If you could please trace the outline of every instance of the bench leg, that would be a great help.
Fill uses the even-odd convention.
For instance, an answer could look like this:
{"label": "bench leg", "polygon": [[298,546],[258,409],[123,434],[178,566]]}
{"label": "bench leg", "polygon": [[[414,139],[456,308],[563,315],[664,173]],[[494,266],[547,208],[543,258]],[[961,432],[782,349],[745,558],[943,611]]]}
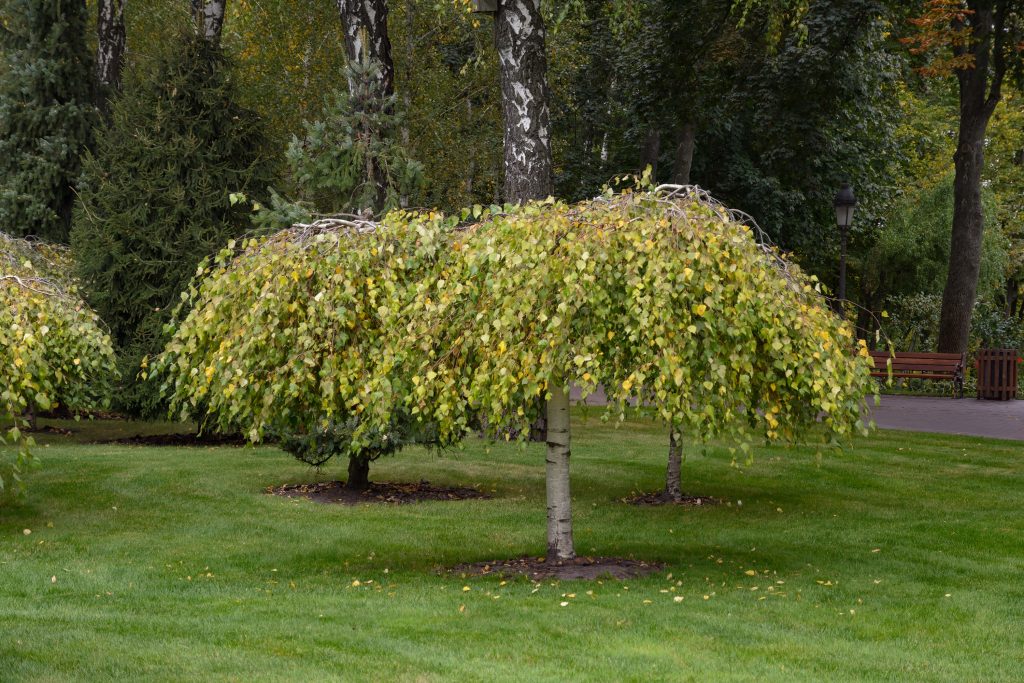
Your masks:
{"label": "bench leg", "polygon": [[955,398],[960,399],[964,398],[964,381],[962,373],[958,373],[954,378],[954,382]]}

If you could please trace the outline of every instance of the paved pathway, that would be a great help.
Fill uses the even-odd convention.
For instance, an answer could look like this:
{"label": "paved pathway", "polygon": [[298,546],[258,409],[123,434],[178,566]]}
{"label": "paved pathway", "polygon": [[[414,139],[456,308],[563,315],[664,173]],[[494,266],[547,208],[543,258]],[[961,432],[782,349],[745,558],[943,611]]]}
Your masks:
{"label": "paved pathway", "polygon": [[[943,397],[887,395],[881,397],[881,405],[871,407],[870,413],[879,428],[888,429],[977,436],[1024,441],[1024,400],[1008,401],[990,401],[971,398],[956,399]],[[606,401],[603,390],[599,387],[597,391],[588,397],[586,402],[591,405],[603,405]],[[574,387],[571,391],[571,397],[574,401],[579,400],[579,390]]]}
{"label": "paved pathway", "polygon": [[871,408],[871,415],[879,428],[988,437],[1024,441],[1024,400],[1006,401],[991,401],[968,398],[960,399],[933,397],[884,395],[881,399],[881,405]]}

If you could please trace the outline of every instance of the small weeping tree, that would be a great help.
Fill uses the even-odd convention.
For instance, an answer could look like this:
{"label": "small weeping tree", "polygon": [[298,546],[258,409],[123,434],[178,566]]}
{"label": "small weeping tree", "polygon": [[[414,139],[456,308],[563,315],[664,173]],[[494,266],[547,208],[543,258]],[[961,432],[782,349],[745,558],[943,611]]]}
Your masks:
{"label": "small weeping tree", "polygon": [[156,357],[149,371],[162,379],[161,391],[181,419],[201,419],[207,427],[244,433],[253,444],[272,439],[301,461],[319,467],[336,455],[349,456],[347,488],[368,488],[370,463],[381,456],[395,453],[410,442],[435,442],[429,425],[411,419],[399,404],[412,387],[397,372],[387,349],[397,319],[415,283],[430,276],[443,249],[443,234],[454,224],[435,214],[393,212],[382,225],[357,219],[334,218],[296,225],[267,237],[230,242],[214,259],[202,264],[167,330],[171,339],[163,354]]}
{"label": "small weeping tree", "polygon": [[872,386],[866,347],[855,345],[850,328],[825,309],[810,280],[793,264],[780,273],[777,256],[765,252],[745,226],[722,207],[699,196],[648,192],[605,195],[573,206],[552,200],[483,214],[475,227],[455,234],[441,273],[418,283],[404,331],[391,337],[395,356],[406,358],[413,386],[409,411],[435,425],[441,440],[454,441],[469,431],[482,413],[496,433],[527,435],[540,397],[547,399],[547,559],[555,562],[574,559],[569,480],[570,437],[568,385],[576,384],[588,392],[603,384],[620,417],[631,402],[649,406],[673,428],[699,439],[724,438],[745,452],[754,439],[791,440],[808,433],[828,444],[862,429],[861,409]]}
{"label": "small weeping tree", "polygon": [[[666,184],[658,187],[656,191],[672,197],[678,205],[682,200],[716,206],[719,211],[728,215],[729,219],[748,228],[769,263],[775,267],[781,277],[788,279],[792,268],[779,254],[768,237],[749,214],[720,205],[708,193],[697,186]],[[669,437],[665,484],[660,496],[662,502],[682,502],[684,498],[682,487],[681,475],[683,456],[683,432],[674,417],[668,417]],[[641,186],[653,188],[648,175],[646,172],[640,180]],[[792,281],[793,285],[799,287],[808,282],[798,277]]]}
{"label": "small weeping tree", "polygon": [[6,463],[0,456],[0,491],[9,480],[20,490],[24,471],[32,461],[33,438],[26,432],[33,428],[37,412],[61,408],[71,411],[86,411],[108,405],[111,384],[117,373],[111,339],[96,314],[83,303],[71,273],[73,268],[67,247],[13,238],[0,231],[0,428],[0,449],[10,444],[18,449],[13,463]]}

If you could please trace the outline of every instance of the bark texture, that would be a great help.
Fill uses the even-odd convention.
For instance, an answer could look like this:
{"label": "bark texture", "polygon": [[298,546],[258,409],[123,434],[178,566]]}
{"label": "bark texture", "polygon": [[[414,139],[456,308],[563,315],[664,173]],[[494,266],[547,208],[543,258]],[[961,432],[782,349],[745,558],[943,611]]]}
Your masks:
{"label": "bark texture", "polygon": [[366,490],[369,486],[369,481],[368,477],[370,462],[367,458],[360,458],[350,457],[348,467],[348,478],[346,484],[346,488],[354,490]]}
{"label": "bark texture", "polygon": [[570,406],[568,392],[563,388],[551,389],[551,398],[546,404],[547,427],[546,484],[547,506],[547,557],[549,561],[569,560],[575,558],[572,524],[569,468],[570,456]]}
{"label": "bark texture", "polygon": [[504,200],[513,203],[545,198],[553,193],[552,157],[550,142],[549,94],[547,81],[546,36],[538,0],[502,0],[495,18],[495,43],[499,57],[504,131]]}
{"label": "bark texture", "polygon": [[124,20],[124,10],[127,0],[98,0],[97,47],[95,69],[96,95],[96,105],[105,116],[108,114],[110,98],[120,90],[126,43],[126,32]]}
{"label": "bark texture", "polygon": [[1002,81],[1006,70],[1004,24],[1009,1],[975,0],[967,4],[973,12],[969,19],[974,40],[972,45],[959,48],[960,52],[971,50],[974,54],[974,67],[957,71],[960,99],[960,116],[958,142],[955,154],[954,208],[949,267],[943,296],[937,351],[960,353],[967,350],[973,307],[975,300],[979,273],[984,222],[981,198],[981,185],[984,162],[984,147],[987,124],[1000,98]]}
{"label": "bark texture", "polygon": [[681,478],[682,447],[681,442],[681,436],[673,425],[670,432],[668,459],[666,477],[665,493],[668,498],[674,501],[682,500]]}
{"label": "bark texture", "polygon": [[658,168],[658,164],[661,148],[661,134],[659,130],[651,129],[645,135],[641,151],[641,173],[647,166],[651,166],[651,174],[652,178],[656,177]]}
{"label": "bark texture", "polygon": [[690,178],[695,142],[695,126],[691,123],[687,123],[682,126],[679,135],[679,140],[676,148],[671,181],[675,184],[684,185],[690,184]]}
{"label": "bark texture", "polygon": [[[378,68],[379,90],[386,98],[394,94],[394,68],[387,24],[388,10],[386,0],[337,0],[337,5],[343,27],[346,56],[350,63],[375,63]],[[356,95],[350,82],[350,93]]]}
{"label": "bark texture", "polygon": [[225,12],[226,0],[191,0],[191,7],[193,20],[197,28],[207,41],[215,45],[219,45],[221,37]]}

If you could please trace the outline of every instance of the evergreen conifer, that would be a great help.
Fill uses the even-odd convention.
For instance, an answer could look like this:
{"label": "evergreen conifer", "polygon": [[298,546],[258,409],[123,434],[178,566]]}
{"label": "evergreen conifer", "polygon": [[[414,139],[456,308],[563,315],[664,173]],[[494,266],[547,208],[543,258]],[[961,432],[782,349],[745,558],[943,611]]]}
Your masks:
{"label": "evergreen conifer", "polygon": [[86,45],[86,8],[83,0],[0,0],[0,53],[3,57],[0,66],[0,231],[16,236],[35,236],[66,243],[71,224],[75,182],[80,170],[80,156],[89,144],[96,113],[91,97],[91,57]]}
{"label": "evergreen conifer", "polygon": [[161,59],[153,79],[130,78],[122,96],[113,102],[111,126],[98,135],[95,151],[85,157],[80,201],[76,209],[72,243],[89,302],[107,322],[120,353],[125,386],[120,393],[120,410],[139,415],[153,414],[160,406],[151,387],[136,381],[142,357],[162,350],[162,327],[202,258],[221,249],[226,241],[250,229],[250,214],[243,205],[232,205],[228,196],[235,191],[262,197],[271,179],[271,165],[263,125],[256,114],[236,104],[230,64],[221,51],[198,35],[186,34]]}

